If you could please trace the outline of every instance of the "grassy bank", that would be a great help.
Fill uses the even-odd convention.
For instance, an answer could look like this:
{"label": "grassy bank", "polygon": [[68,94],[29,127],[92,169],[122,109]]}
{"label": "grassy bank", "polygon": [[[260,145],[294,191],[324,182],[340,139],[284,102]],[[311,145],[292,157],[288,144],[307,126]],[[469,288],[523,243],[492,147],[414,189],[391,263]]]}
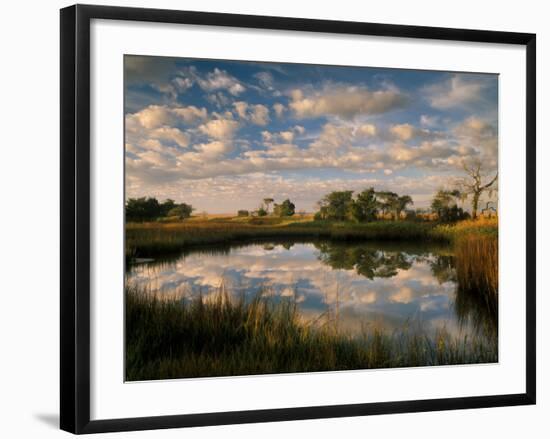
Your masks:
{"label": "grassy bank", "polygon": [[[450,241],[459,234],[464,234],[471,229],[483,233],[489,233],[474,226],[467,228],[460,226],[439,226],[435,223],[404,221],[382,221],[360,224],[323,221],[283,220],[276,218],[254,218],[245,220],[237,219],[188,220],[174,223],[135,223],[126,225],[126,254],[127,258],[138,257],[154,257],[178,252],[189,247],[212,244],[225,244],[257,239],[295,238],[310,239],[324,239],[348,241],[370,240],[415,241]],[[484,226],[489,232],[497,229],[496,224]]]}
{"label": "grassy bank", "polygon": [[290,299],[277,302],[259,296],[252,300],[234,299],[224,291],[208,299],[199,297],[190,302],[179,300],[161,300],[133,286],[126,286],[126,378],[131,381],[175,378],[362,369],[495,362],[497,358],[497,340],[455,338],[442,328],[432,335],[405,327],[400,331],[388,332],[373,327],[354,337],[338,332],[332,324],[321,325],[303,321],[298,312],[296,303]]}

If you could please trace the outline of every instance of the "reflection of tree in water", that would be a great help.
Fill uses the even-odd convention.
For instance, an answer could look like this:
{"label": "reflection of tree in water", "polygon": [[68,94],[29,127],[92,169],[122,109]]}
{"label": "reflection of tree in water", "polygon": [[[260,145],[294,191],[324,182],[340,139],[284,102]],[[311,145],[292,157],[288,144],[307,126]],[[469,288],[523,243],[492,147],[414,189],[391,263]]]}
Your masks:
{"label": "reflection of tree in water", "polygon": [[378,277],[389,278],[397,275],[398,270],[408,270],[412,265],[414,258],[404,252],[396,251],[387,251],[365,246],[351,246],[348,244],[339,244],[323,242],[315,244],[316,248],[320,251],[319,259],[324,263],[335,269],[342,269],[351,270],[355,269],[357,273],[371,280]]}
{"label": "reflection of tree in water", "polygon": [[456,274],[455,265],[455,257],[446,255],[437,255],[430,263],[432,273],[439,283],[452,282],[456,283],[454,310],[461,325],[465,325],[470,324],[476,332],[491,336],[496,336],[498,327],[498,296],[489,290],[485,291],[469,288],[461,283]]}
{"label": "reflection of tree in water", "polygon": [[456,273],[454,265],[454,257],[449,255],[438,255],[429,261],[431,271],[434,277],[438,280],[439,284],[442,284],[446,282],[456,282],[457,280]]}

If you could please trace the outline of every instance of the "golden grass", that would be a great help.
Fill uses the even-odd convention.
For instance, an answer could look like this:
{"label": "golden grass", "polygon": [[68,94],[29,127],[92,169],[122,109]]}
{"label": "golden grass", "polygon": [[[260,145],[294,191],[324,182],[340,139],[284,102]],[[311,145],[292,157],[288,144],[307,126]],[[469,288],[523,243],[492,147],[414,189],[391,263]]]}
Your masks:
{"label": "golden grass", "polygon": [[463,236],[455,242],[455,262],[458,282],[461,287],[473,291],[486,292],[496,296],[498,291],[498,239],[487,235],[471,234]]}
{"label": "golden grass", "polygon": [[398,331],[387,331],[375,326],[356,336],[339,332],[336,325],[317,326],[301,318],[296,302],[290,298],[276,302],[261,294],[249,300],[242,298],[232,300],[229,293],[223,289],[217,296],[207,300],[201,296],[190,301],[178,300],[161,300],[134,286],[126,286],[126,377],[129,381],[177,378],[342,370],[494,362],[498,359],[496,338],[451,336],[443,327],[433,333],[406,325]]}

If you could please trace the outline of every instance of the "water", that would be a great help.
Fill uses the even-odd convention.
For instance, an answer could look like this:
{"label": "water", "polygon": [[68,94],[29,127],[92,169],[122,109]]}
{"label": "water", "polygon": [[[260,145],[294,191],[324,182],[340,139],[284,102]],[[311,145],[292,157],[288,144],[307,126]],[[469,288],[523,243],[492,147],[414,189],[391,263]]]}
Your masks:
{"label": "water", "polygon": [[496,331],[496,317],[484,301],[461,296],[454,270],[454,257],[450,247],[438,245],[417,245],[409,243],[368,243],[354,244],[323,241],[305,242],[283,241],[231,246],[216,246],[188,251],[171,260],[151,261],[130,265],[127,273],[128,281],[144,286],[153,293],[166,296],[191,298],[199,293],[205,297],[216,293],[222,288],[234,295],[252,297],[260,294],[272,296],[275,301],[290,297],[299,303],[299,310],[304,319],[311,322],[338,321],[339,330],[354,334],[374,325],[390,330],[397,330],[405,327],[421,327],[426,333],[434,333],[437,328],[444,328],[454,336],[479,335],[480,331]]}

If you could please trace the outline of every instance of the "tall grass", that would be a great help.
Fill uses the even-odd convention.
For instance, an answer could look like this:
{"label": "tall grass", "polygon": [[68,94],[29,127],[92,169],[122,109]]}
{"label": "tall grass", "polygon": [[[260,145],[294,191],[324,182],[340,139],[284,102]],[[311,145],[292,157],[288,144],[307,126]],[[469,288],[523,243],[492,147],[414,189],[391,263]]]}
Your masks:
{"label": "tall grass", "polygon": [[457,281],[457,292],[455,306],[459,319],[470,320],[475,327],[480,328],[486,331],[496,332],[498,325],[498,238],[488,235],[467,235],[455,241],[455,265]]}
{"label": "tall grass", "polygon": [[338,331],[336,325],[304,321],[293,298],[276,301],[259,295],[251,300],[235,299],[223,288],[213,296],[204,297],[200,295],[192,300],[161,299],[135,286],[126,286],[126,379],[130,381],[193,377],[221,376],[399,367],[495,362],[497,358],[497,339],[453,337],[443,328],[431,333],[405,326],[397,331],[389,332],[377,327],[364,330],[362,334],[355,336]]}

